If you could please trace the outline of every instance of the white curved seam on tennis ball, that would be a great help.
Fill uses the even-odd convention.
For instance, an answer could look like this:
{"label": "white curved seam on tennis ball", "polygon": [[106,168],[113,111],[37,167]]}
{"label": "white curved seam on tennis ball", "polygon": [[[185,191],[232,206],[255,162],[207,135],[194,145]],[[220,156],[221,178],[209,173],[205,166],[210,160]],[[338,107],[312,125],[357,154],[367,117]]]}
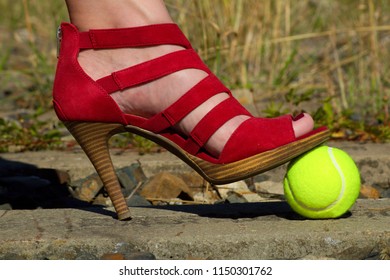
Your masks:
{"label": "white curved seam on tennis ball", "polygon": [[332,147],[328,147],[328,153],[332,162],[338,173],[340,177],[341,181],[341,189],[338,198],[328,206],[321,208],[308,207],[308,206],[302,203],[302,202],[295,198],[293,191],[290,189],[291,192],[294,198],[298,205],[299,205],[303,208],[308,210],[319,211],[327,210],[334,206],[339,200],[343,197],[346,186],[346,182],[345,177],[334,155]]}
{"label": "white curved seam on tennis ball", "polygon": [[344,195],[345,190],[346,186],[346,182],[345,177],[342,170],[337,161],[334,155],[333,150],[331,147],[328,147],[328,152],[334,165],[336,169],[339,174],[341,181],[341,189],[338,198],[331,204],[327,207],[329,208],[331,207],[341,199]]}

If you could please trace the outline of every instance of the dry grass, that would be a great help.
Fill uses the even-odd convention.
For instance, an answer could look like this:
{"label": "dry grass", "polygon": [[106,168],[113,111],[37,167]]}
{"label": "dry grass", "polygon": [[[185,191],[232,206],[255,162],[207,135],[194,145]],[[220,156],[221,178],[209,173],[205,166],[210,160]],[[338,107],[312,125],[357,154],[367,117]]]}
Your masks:
{"label": "dry grass", "polygon": [[[259,115],[274,115],[306,109],[316,116],[319,122],[333,127],[336,131],[342,127],[355,126],[364,129],[368,126],[373,127],[386,139],[390,139],[389,114],[390,76],[390,2],[386,0],[347,0],[343,1],[311,0],[196,0],[165,0],[172,16],[188,36],[193,45],[212,70],[231,88],[247,88],[251,90],[259,108]],[[51,87],[56,59],[55,30],[60,21],[68,21],[64,0],[39,1],[35,0],[0,0],[0,96],[13,96],[13,103],[20,107],[46,110],[51,108]]]}
{"label": "dry grass", "polygon": [[[215,1],[211,0],[197,1],[173,0],[167,2],[178,22],[213,70],[229,85],[235,87],[247,87],[253,89],[255,100],[271,99],[283,101],[289,111],[296,109],[296,105],[301,105],[299,101],[316,98],[320,102],[327,98],[331,100],[332,110],[339,114],[346,110],[353,111],[363,117],[380,115],[388,123],[389,72],[390,40],[390,2],[367,0],[363,1],[287,0],[261,0]],[[286,95],[292,98],[285,100]]]}

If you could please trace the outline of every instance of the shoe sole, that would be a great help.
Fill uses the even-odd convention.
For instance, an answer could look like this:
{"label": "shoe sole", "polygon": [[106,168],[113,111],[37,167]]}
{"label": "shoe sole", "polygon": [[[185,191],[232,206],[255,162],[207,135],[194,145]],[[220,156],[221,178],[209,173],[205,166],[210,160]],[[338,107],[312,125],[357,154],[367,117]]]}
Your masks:
{"label": "shoe sole", "polygon": [[202,176],[206,180],[210,183],[217,185],[226,184],[252,177],[256,175],[272,169],[281,165],[325,142],[330,138],[330,134],[329,130],[324,130],[309,136],[277,148],[232,163],[222,164],[215,164],[191,155],[173,142],[163,137],[137,127],[131,126],[126,126],[126,131],[137,134],[158,144],[177,156]]}

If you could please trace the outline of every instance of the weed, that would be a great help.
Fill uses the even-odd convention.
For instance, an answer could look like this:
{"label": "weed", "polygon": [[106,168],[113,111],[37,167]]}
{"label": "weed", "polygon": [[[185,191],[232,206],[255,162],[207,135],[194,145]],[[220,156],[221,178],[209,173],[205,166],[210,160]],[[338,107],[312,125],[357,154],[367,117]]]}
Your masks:
{"label": "weed", "polygon": [[54,128],[48,127],[46,122],[38,121],[36,116],[24,115],[19,115],[15,120],[7,120],[0,117],[0,152],[19,152],[29,150],[37,150],[58,148],[62,147],[61,134],[58,129]]}

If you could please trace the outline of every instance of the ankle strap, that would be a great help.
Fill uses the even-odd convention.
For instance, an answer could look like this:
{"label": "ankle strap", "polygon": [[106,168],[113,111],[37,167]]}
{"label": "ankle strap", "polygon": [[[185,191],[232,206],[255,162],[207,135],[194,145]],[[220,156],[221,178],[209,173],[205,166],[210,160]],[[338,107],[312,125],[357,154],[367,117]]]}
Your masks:
{"label": "ankle strap", "polygon": [[168,23],[166,24],[160,24],[136,27],[129,28],[109,29],[92,29],[86,32],[80,32],[80,49],[95,49],[114,48],[137,47],[141,47],[165,44],[169,44],[182,46],[188,49],[192,48],[191,45],[177,25],[172,23]]}

